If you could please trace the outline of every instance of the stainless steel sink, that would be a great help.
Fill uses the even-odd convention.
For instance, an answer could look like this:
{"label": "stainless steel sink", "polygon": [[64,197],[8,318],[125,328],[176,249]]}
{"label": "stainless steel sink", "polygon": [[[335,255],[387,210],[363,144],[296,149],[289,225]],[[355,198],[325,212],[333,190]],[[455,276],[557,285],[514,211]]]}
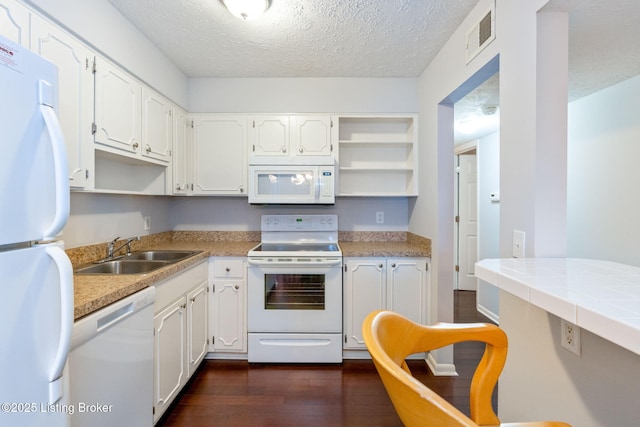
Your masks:
{"label": "stainless steel sink", "polygon": [[95,264],[75,270],[77,274],[136,274],[147,273],[170,264],[168,261],[151,261],[129,260],[116,260],[112,261],[107,261],[99,264]]}
{"label": "stainless steel sink", "polygon": [[144,274],[177,262],[201,252],[202,251],[184,251],[162,250],[150,250],[148,251],[134,252],[129,255],[110,260],[109,259],[78,268],[75,272],[77,274],[109,274],[113,275],[130,274]]}
{"label": "stainless steel sink", "polygon": [[176,262],[180,260],[189,257],[199,252],[195,251],[183,251],[161,250],[148,250],[150,251],[134,252],[124,258],[126,260],[156,260]]}

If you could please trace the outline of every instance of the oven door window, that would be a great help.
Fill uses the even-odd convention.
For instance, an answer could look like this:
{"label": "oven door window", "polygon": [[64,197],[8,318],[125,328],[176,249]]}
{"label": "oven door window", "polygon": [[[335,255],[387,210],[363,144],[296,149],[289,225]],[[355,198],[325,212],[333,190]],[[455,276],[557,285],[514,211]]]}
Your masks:
{"label": "oven door window", "polygon": [[265,310],[325,310],[325,274],[264,274]]}

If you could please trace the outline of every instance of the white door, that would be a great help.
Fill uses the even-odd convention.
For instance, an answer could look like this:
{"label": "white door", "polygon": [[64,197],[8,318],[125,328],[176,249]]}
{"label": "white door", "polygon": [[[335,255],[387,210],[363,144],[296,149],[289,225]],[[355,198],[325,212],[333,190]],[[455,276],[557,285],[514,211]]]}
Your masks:
{"label": "white door", "polygon": [[362,324],[367,315],[374,310],[384,309],[386,305],[386,259],[380,258],[378,259],[354,259],[345,261],[346,267],[344,282],[344,328],[345,340],[342,348],[349,349],[366,349],[362,333]]}
{"label": "white door", "polygon": [[292,146],[293,151],[292,155],[301,156],[317,155],[332,156],[333,147],[331,139],[332,131],[332,120],[330,116],[293,116],[291,120]]}
{"label": "white door", "polygon": [[[61,375],[68,352],[73,324],[73,292],[71,263],[57,245],[38,245],[33,247],[0,253],[0,334],[2,341],[0,348],[0,402],[9,407],[0,413],[0,426],[17,426],[21,425],[62,427],[67,425],[67,414],[63,411],[47,411],[48,404],[62,398],[58,403],[68,403],[68,392],[62,384],[58,393],[52,394],[50,384]],[[67,381],[66,372],[59,381]]]}
{"label": "white door", "polygon": [[289,157],[290,134],[289,127],[289,116],[267,116],[265,117],[250,117],[249,141],[251,157],[268,156]]}
{"label": "white door", "polygon": [[186,382],[187,378],[186,363],[186,303],[185,298],[180,298],[154,317],[154,329],[155,333],[154,346],[154,421],[157,421],[173,400]]}
{"label": "white door", "polygon": [[69,183],[71,187],[91,189],[93,177],[93,157],[94,153],[92,128],[94,105],[94,78],[92,70],[94,54],[70,35],[44,20],[33,16],[32,21],[32,50],[56,65],[58,69],[59,97],[59,117],[67,149],[69,173]]}
{"label": "white door", "polygon": [[213,334],[214,340],[213,345],[214,351],[221,351],[242,352],[246,351],[246,329],[245,320],[246,316],[245,312],[245,283],[241,280],[228,280],[220,279],[215,282],[214,288],[213,301],[214,305],[212,310],[214,327]]}
{"label": "white door", "polygon": [[477,166],[475,154],[462,154],[458,156],[459,164],[458,199],[458,268],[458,275],[457,288],[460,290],[471,290],[475,291],[477,288],[477,279],[474,275],[474,265],[477,260]]}
{"label": "white door", "polygon": [[417,323],[426,323],[426,307],[427,303],[426,286],[426,260],[422,259],[405,258],[387,259],[387,302],[386,309],[399,313]]}
{"label": "white door", "polygon": [[[11,43],[10,47],[0,50],[0,81],[2,85],[0,100],[0,130],[2,145],[2,154],[0,158],[0,181],[2,188],[0,195],[0,245],[29,241],[53,239],[62,229],[67,220],[69,207],[69,185],[66,149],[62,132],[53,107],[57,107],[57,77],[55,67],[49,62],[24,48]],[[15,56],[21,60],[17,61],[10,60]]]}
{"label": "white door", "polygon": [[141,84],[117,67],[104,60],[98,62],[95,77],[95,121],[96,125],[95,142],[110,147],[129,153],[139,153],[141,138]]}
{"label": "white door", "polygon": [[29,38],[30,34],[29,27],[29,19],[30,13],[23,5],[13,0],[3,0],[0,6],[0,36],[4,37],[26,48],[29,48]]}
{"label": "white door", "polygon": [[173,107],[169,101],[155,92],[143,86],[142,107],[142,125],[141,136],[143,144],[142,151],[142,156],[162,161],[169,162],[173,143]]}
{"label": "white door", "polygon": [[206,355],[208,348],[208,285],[206,281],[194,289],[187,295],[188,329],[189,346],[188,347],[188,358],[189,362],[188,369],[188,377],[192,375]]}
{"label": "white door", "polygon": [[215,116],[207,115],[193,117],[193,152],[192,156],[194,188],[192,193],[203,195],[246,195],[247,177],[246,148],[246,119],[241,116]]}

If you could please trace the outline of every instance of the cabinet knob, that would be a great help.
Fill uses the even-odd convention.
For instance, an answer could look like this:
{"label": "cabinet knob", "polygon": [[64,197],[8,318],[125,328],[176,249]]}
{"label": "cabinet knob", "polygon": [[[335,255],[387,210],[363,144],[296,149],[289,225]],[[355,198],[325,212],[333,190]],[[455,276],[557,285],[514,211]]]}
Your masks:
{"label": "cabinet knob", "polygon": [[147,143],[146,148],[145,150],[147,154],[151,153],[152,150],[150,146]]}
{"label": "cabinet knob", "polygon": [[227,266],[225,270],[227,271],[225,272],[230,272],[230,268],[228,267]]}
{"label": "cabinet knob", "polygon": [[182,190],[180,184],[177,184],[176,187],[176,191],[180,191]]}
{"label": "cabinet knob", "polygon": [[390,266],[393,268],[397,267],[396,266],[396,264],[394,263]]}
{"label": "cabinet knob", "polygon": [[234,287],[235,290],[238,290],[239,289],[239,285],[236,284]]}
{"label": "cabinet knob", "polygon": [[286,147],[283,147],[282,150],[283,153],[286,153],[287,151]]}
{"label": "cabinet knob", "polygon": [[299,149],[299,153],[303,153],[304,150],[303,147],[300,147]]}
{"label": "cabinet knob", "polygon": [[243,186],[242,185],[239,189],[240,194],[241,193],[245,193],[243,192],[245,191]]}
{"label": "cabinet knob", "polygon": [[136,149],[140,146],[139,145],[137,142],[134,142],[132,145],[133,148]]}
{"label": "cabinet knob", "polygon": [[383,268],[383,264],[379,264],[378,267],[382,269]]}

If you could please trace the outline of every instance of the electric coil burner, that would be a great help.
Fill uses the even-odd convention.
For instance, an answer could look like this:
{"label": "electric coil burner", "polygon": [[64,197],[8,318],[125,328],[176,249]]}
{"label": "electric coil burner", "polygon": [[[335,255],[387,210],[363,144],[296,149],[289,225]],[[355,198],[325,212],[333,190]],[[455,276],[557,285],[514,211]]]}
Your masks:
{"label": "electric coil burner", "polygon": [[336,215],[264,215],[261,222],[262,242],[248,253],[248,358],[249,362],[296,363],[340,363],[342,359],[342,253],[338,244],[338,220]]}

